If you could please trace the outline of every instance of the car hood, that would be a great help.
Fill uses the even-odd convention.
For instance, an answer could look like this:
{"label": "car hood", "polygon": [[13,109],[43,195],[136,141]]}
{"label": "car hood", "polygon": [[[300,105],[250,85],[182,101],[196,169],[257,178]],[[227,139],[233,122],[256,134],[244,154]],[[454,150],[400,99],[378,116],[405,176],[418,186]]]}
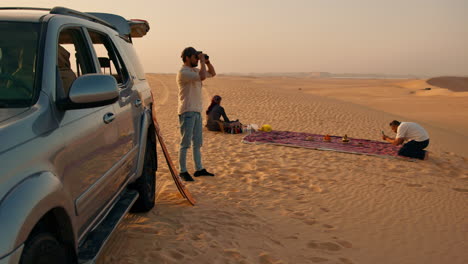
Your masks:
{"label": "car hood", "polygon": [[[22,113],[28,109],[29,108],[0,108],[0,123],[2,123],[4,121]],[[0,126],[1,128],[1,124]]]}

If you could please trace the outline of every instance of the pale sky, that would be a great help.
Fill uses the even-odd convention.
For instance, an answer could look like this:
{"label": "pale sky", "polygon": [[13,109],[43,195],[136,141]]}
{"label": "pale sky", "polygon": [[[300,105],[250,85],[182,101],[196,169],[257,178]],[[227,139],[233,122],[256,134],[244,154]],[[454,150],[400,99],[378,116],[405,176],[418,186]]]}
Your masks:
{"label": "pale sky", "polygon": [[468,75],[468,0],[269,0],[202,0],[196,1],[178,0],[154,1],[132,0],[128,1],[114,0],[64,0],[60,1],[26,0],[1,0],[1,6],[25,6],[44,7],[63,6],[79,10],[119,14],[128,19],[135,18],[149,20],[151,30],[145,38],[135,40],[135,46],[147,73],[175,73],[181,65],[180,54],[183,48],[190,46],[208,53],[218,73],[311,72],[411,74],[436,76],[443,75]]}

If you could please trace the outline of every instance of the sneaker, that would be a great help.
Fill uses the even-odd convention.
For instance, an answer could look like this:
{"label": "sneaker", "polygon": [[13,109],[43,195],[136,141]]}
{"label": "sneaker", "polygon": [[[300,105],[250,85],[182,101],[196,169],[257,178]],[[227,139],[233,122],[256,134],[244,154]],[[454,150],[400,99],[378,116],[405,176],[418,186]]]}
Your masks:
{"label": "sneaker", "polygon": [[194,174],[195,177],[204,176],[214,176],[216,175],[207,171],[205,170],[207,169],[203,169],[199,171],[196,171]]}
{"label": "sneaker", "polygon": [[179,176],[183,179],[181,180],[188,181],[194,181],[194,180],[191,175],[187,172],[181,172],[183,173],[179,173]]}

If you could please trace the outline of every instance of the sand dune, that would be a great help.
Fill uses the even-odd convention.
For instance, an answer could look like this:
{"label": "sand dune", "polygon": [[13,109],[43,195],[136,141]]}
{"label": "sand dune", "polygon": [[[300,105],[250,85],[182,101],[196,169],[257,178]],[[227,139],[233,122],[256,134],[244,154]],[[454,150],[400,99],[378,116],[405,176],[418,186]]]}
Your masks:
{"label": "sand dune", "polygon": [[[270,124],[274,129],[316,133],[325,133],[380,140],[380,128],[391,134],[387,124],[394,119],[417,121],[423,124],[431,135],[431,160],[412,162],[376,157],[267,145],[241,144],[242,134],[234,135],[204,131],[203,157],[206,168],[216,173],[216,178],[198,178],[187,186],[199,202],[193,208],[179,195],[161,155],[159,159],[157,198],[157,207],[148,214],[128,215],[104,250],[98,263],[363,263],[442,263],[463,264],[468,258],[468,155],[467,98],[448,94],[420,95],[421,80],[348,80],[219,76],[205,82],[205,105],[213,94],[223,95],[223,104],[230,118],[239,119],[245,123]],[[175,159],[178,149],[177,89],[174,75],[147,75],[156,96],[157,116],[169,150]],[[425,92],[433,93],[436,89]]]}
{"label": "sand dune", "polygon": [[444,88],[457,92],[468,92],[468,77],[435,77],[437,78],[432,78],[428,80],[427,81],[428,84],[442,88]]}

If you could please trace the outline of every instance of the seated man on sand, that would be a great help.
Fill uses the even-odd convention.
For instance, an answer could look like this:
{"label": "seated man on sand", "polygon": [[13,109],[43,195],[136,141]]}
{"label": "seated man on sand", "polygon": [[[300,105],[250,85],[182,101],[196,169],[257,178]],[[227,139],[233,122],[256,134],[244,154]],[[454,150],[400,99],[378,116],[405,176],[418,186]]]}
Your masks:
{"label": "seated man on sand", "polygon": [[382,138],[387,141],[395,145],[401,145],[405,141],[409,141],[403,145],[399,151],[398,155],[406,157],[415,158],[423,160],[428,158],[427,150],[423,150],[429,145],[429,136],[427,132],[423,127],[416,123],[410,122],[401,122],[394,120],[389,124],[392,130],[396,133],[396,137],[394,138],[389,137],[383,134]]}
{"label": "seated man on sand", "polygon": [[[208,130],[213,131],[219,131],[223,130],[226,131],[226,128],[229,128],[233,126],[239,125],[239,124],[238,120],[234,121],[230,121],[225,112],[224,108],[220,105],[222,100],[221,96],[217,95],[215,95],[212,99],[211,103],[206,112],[207,116],[207,121],[206,126]],[[221,116],[223,119],[223,121],[220,120]]]}

